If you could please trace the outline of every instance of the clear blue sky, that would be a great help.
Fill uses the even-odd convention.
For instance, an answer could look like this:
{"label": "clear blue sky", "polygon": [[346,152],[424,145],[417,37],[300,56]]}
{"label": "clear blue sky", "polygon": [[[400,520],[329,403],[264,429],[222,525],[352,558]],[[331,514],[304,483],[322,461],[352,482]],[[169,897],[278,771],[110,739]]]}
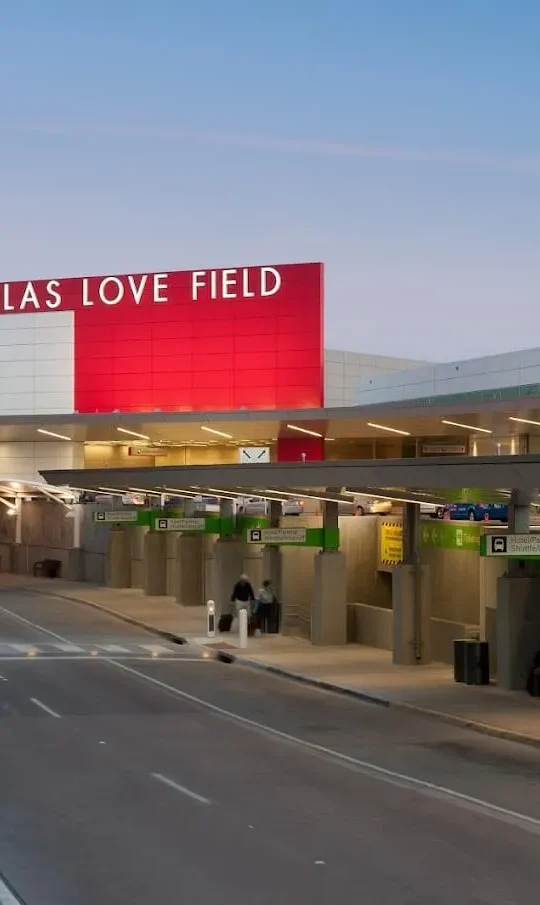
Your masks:
{"label": "clear blue sky", "polygon": [[0,197],[1,211],[0,280],[323,259],[327,266],[326,345],[373,353],[445,359],[540,345],[540,5],[537,0],[358,0],[271,0],[105,2],[79,3],[68,0],[4,0],[0,5]]}

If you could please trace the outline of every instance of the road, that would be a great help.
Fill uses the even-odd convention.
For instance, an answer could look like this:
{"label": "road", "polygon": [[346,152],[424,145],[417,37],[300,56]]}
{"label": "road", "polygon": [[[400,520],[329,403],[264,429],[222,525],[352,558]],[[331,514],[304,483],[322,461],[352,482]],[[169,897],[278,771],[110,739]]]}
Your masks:
{"label": "road", "polygon": [[0,590],[0,905],[139,905],[199,902],[209,905],[359,905],[524,905],[537,900],[540,881],[540,792],[538,751],[428,719],[346,699],[260,672],[204,659],[197,648],[175,646],[87,607],[49,597]]}

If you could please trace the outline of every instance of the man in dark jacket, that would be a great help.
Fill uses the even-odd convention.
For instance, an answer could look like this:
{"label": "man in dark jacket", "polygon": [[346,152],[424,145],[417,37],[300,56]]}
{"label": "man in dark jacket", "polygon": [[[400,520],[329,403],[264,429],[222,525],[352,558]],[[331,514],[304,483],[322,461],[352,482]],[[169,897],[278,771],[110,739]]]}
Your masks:
{"label": "man in dark jacket", "polygon": [[252,605],[255,598],[253,588],[247,575],[243,574],[236,583],[231,594],[231,601],[235,608],[235,612],[238,617],[240,609],[246,609],[248,614],[248,619],[252,614]]}

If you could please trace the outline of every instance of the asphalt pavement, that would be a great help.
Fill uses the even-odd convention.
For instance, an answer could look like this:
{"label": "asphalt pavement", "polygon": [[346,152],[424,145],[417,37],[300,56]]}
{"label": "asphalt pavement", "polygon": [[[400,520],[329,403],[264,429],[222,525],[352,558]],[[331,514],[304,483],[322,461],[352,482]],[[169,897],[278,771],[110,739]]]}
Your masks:
{"label": "asphalt pavement", "polygon": [[197,647],[171,645],[95,610],[57,599],[11,591],[0,593],[0,868],[0,905],[147,905],[191,902],[209,905],[359,905],[524,905],[537,900],[540,881],[540,769],[537,750],[484,736],[422,717],[349,700],[263,673],[206,659]]}

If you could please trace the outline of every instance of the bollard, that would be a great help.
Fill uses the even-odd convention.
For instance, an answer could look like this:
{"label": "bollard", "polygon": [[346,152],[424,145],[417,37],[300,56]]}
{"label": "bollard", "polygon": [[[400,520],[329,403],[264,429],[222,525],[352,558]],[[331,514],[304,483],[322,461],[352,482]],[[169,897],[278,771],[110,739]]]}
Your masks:
{"label": "bollard", "polygon": [[215,637],[215,602],[210,599],[207,603],[207,637],[211,638]]}
{"label": "bollard", "polygon": [[247,648],[248,642],[248,613],[246,608],[241,608],[239,611],[238,622],[239,620],[239,648]]}

